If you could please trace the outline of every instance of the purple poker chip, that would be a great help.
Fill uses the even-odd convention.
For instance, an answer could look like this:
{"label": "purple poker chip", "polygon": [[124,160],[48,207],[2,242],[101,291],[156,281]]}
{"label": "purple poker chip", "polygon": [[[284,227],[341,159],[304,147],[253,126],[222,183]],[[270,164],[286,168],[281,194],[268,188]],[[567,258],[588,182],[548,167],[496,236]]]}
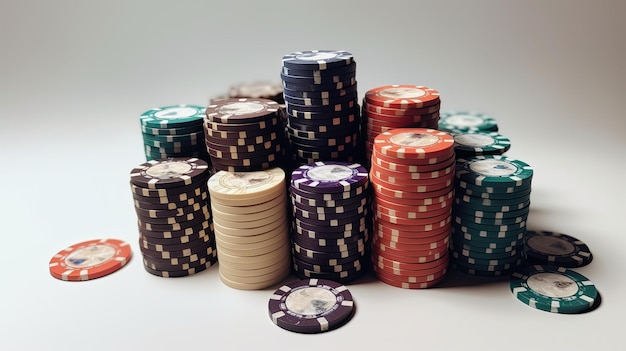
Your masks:
{"label": "purple poker chip", "polygon": [[268,305],[269,315],[272,321],[281,328],[298,333],[317,333],[324,332],[338,328],[350,320],[354,311],[354,304],[352,296],[347,287],[334,281],[322,279],[300,280],[286,284],[277,289],[270,297]]}
{"label": "purple poker chip", "polygon": [[315,193],[335,193],[350,192],[351,190],[359,188],[368,182],[368,172],[366,168],[357,163],[351,163],[336,161],[319,161],[312,164],[301,166],[292,172],[291,185],[294,188]]}

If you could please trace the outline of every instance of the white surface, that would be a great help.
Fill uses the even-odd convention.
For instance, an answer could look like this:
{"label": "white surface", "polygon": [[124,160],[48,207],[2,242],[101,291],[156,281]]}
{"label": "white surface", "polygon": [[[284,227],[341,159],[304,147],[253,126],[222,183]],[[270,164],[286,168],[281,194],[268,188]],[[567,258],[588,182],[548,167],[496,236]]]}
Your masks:
{"label": "white surface", "polygon": [[[466,349],[495,350],[557,349],[580,350],[620,344],[625,310],[624,215],[625,136],[624,107],[626,47],[623,1],[457,1],[453,2],[387,1],[268,1],[234,1],[3,1],[0,7],[0,126],[3,163],[1,175],[2,267],[0,298],[0,347],[7,350],[54,350],[83,346],[91,350],[134,349],[156,350],[204,348],[257,349],[381,348],[439,350]],[[444,109],[474,109],[494,116],[513,146],[508,155],[526,161],[535,168],[529,228],[566,232],[586,241],[596,257],[590,266],[576,269],[594,281],[602,295],[602,305],[591,313],[570,316],[546,313],[525,306],[509,292],[508,281],[472,280],[453,273],[438,289],[412,291],[394,288],[368,278],[350,286],[359,310],[350,323],[336,331],[307,337],[279,329],[267,316],[267,300],[272,291],[237,291],[220,284],[217,268],[183,279],[162,279],[143,272],[127,174],[144,159],[137,115],[150,107],[181,103],[205,104],[208,98],[223,93],[231,84],[259,79],[278,79],[282,54],[309,49],[345,49],[355,54],[361,98],[367,89],[388,84],[423,84],[440,90]],[[83,283],[66,283],[50,277],[47,266],[50,256],[70,244],[97,237],[116,237],[133,243],[135,256],[128,266],[111,276]]]}

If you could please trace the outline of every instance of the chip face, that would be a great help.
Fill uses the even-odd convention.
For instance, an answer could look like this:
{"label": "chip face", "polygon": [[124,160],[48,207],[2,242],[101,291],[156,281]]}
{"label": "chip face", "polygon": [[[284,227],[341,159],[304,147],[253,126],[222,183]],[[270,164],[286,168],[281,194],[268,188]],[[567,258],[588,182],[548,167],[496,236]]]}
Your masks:
{"label": "chip face", "polygon": [[525,241],[525,252],[529,260],[535,263],[556,265],[564,267],[580,267],[588,264],[592,261],[593,256],[588,246],[583,242],[571,236],[560,233],[545,231],[527,231]]}
{"label": "chip face", "polygon": [[79,243],[71,246],[59,252],[50,260],[49,266],[51,275],[58,279],[68,281],[84,281],[99,278],[112,273],[118,270],[128,263],[132,256],[132,252],[128,243],[115,239],[97,239]]}
{"label": "chip face", "polygon": [[174,158],[163,160],[155,160],[149,161],[135,168],[131,172],[131,183],[141,187],[152,189],[177,187],[191,184],[196,179],[204,175],[208,172],[208,164],[204,161],[200,159],[192,157],[193,158]]}
{"label": "chip face", "polygon": [[547,265],[534,265],[520,268],[512,275],[510,282],[510,288],[513,294],[522,302],[537,309],[554,313],[578,313],[586,311],[593,306],[598,294],[595,285],[587,278],[581,274],[567,268]]}
{"label": "chip face", "polygon": [[335,329],[349,321],[353,314],[354,304],[351,293],[344,285],[326,279],[310,279],[297,281],[283,286],[276,290],[270,298],[268,306],[270,317],[275,324],[284,329],[301,333],[319,333]]}

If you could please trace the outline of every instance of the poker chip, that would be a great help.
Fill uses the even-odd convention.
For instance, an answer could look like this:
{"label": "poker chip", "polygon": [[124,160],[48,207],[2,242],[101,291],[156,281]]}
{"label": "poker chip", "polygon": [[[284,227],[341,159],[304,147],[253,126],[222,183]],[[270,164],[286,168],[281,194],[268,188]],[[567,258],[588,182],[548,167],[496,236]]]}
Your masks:
{"label": "poker chip", "polygon": [[354,59],[352,54],[346,51],[334,50],[314,50],[310,51],[300,51],[291,53],[283,56],[282,60],[283,66],[289,69],[306,70],[326,70],[336,68],[340,68],[354,63]]}
{"label": "poker chip", "polygon": [[454,135],[455,149],[455,153],[458,158],[465,158],[465,159],[477,156],[492,155],[502,155],[510,149],[511,143],[509,139],[496,132],[483,132],[481,133],[475,132],[473,133],[460,133]]}
{"label": "poker chip", "polygon": [[294,52],[283,57],[283,66],[280,74],[283,86],[288,141],[292,164],[292,169],[318,161],[331,161],[354,162],[361,158],[360,129],[360,110],[356,78],[356,64],[352,55],[346,51],[316,50],[310,51]]}
{"label": "poker chip", "polygon": [[130,174],[130,187],[133,195],[139,235],[139,246],[143,257],[144,267],[148,273],[162,277],[182,277],[205,270],[217,261],[215,240],[208,191],[206,183],[210,175],[207,162],[197,158],[172,158],[164,160],[152,160],[134,168]]}
{"label": "poker chip", "polygon": [[207,159],[204,147],[200,141],[203,137],[202,123],[205,107],[192,105],[175,105],[156,108],[151,109],[140,115],[140,120],[144,145],[144,151],[147,161],[158,159],[165,159],[171,157],[198,157],[203,159]]}
{"label": "poker chip", "polygon": [[452,211],[453,225],[451,250],[453,266],[462,272],[474,275],[493,276],[510,275],[524,260],[524,240],[526,229],[526,223],[530,210],[530,196],[533,171],[529,165],[521,161],[498,155],[483,155],[466,159],[458,158],[456,162],[456,192]]}
{"label": "poker chip", "polygon": [[525,253],[528,261],[537,264],[544,264],[572,268],[584,266],[592,262],[593,256],[588,246],[583,242],[569,235],[555,232],[545,231],[527,231],[525,236],[524,247]]}
{"label": "poker chip", "polygon": [[429,128],[398,128],[376,135],[373,142],[370,172],[373,192],[373,215],[374,219],[372,247],[372,262],[376,277],[383,282],[392,286],[410,289],[426,288],[434,286],[442,281],[447,272],[452,200],[454,192],[454,169],[451,167],[454,161],[453,139],[450,135]]}
{"label": "poker chip", "polygon": [[269,315],[273,323],[286,330],[301,333],[319,333],[337,329],[346,323],[352,318],[355,308],[352,296],[348,288],[340,283],[328,280],[311,278],[292,282],[284,285],[277,289],[270,297],[268,305]]}
{"label": "poker chip", "polygon": [[598,295],[595,285],[586,277],[579,273],[567,268],[547,265],[532,265],[519,268],[513,273],[510,280],[510,289],[517,299],[534,308],[544,311],[555,313],[578,313],[586,311],[593,307]]}
{"label": "poker chip", "polygon": [[262,98],[229,98],[212,100],[211,105],[207,107],[204,118],[205,140],[205,146],[213,167],[217,171],[230,171],[261,170],[273,168],[281,165],[284,161],[285,146],[284,131],[280,113],[281,106],[275,101]]}
{"label": "poker chip", "polygon": [[52,257],[49,263],[49,269],[52,276],[58,279],[66,281],[84,281],[99,278],[110,274],[120,269],[128,263],[132,256],[132,251],[130,245],[123,241],[116,239],[96,239],[74,244],[60,251]]}
{"label": "poker chip", "polygon": [[257,81],[245,82],[230,86],[227,94],[229,98],[243,98],[264,99],[268,99],[276,102],[282,104],[284,101],[282,97],[282,86],[280,82],[262,81]]}
{"label": "poker chip", "polygon": [[345,192],[361,186],[368,181],[368,172],[364,167],[357,163],[350,164],[343,162],[324,162],[320,161],[310,165],[304,165],[292,172],[291,181],[291,186],[306,191],[312,191],[318,193],[332,193]]}
{"label": "poker chip", "polygon": [[289,232],[287,212],[285,173],[281,168],[273,168],[261,171],[235,172],[219,171],[209,178],[208,185],[211,201],[216,242],[220,261],[219,269],[222,282],[229,287],[237,289],[262,289],[276,284],[285,279],[291,270],[289,260],[285,257],[289,250]]}
{"label": "poker chip", "polygon": [[492,117],[479,113],[464,111],[449,111],[441,113],[437,129],[455,134],[459,133],[476,132],[498,132],[498,127],[497,122]]}

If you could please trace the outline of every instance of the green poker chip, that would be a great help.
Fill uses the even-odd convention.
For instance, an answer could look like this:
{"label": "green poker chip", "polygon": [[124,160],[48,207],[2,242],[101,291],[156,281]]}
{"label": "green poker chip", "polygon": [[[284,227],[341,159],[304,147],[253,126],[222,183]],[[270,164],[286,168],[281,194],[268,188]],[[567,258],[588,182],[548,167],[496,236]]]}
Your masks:
{"label": "green poker chip", "polygon": [[155,128],[149,127],[142,125],[141,128],[142,133],[147,136],[182,136],[200,132],[204,133],[202,124],[197,125],[193,125],[188,127],[172,128]]}
{"label": "green poker chip", "polygon": [[454,135],[454,146],[456,155],[465,158],[474,156],[491,155],[502,155],[511,148],[511,140],[496,132],[469,132],[467,133],[458,133]]}
{"label": "green poker chip", "polygon": [[470,186],[475,187],[485,187],[499,188],[508,187],[525,188],[530,187],[533,174],[533,170],[531,166],[522,161],[499,155],[487,155],[483,156],[476,156],[470,159],[458,159],[456,163],[456,178],[465,182]]}
{"label": "green poker chip", "polygon": [[457,177],[460,179],[477,186],[500,186],[507,185],[519,187],[530,186],[533,174],[533,170],[531,166],[522,161],[504,156],[498,155],[487,155],[483,156],[477,156],[470,159],[459,159],[457,165]]}
{"label": "green poker chip", "polygon": [[448,111],[440,114],[440,117],[438,123],[438,129],[444,131],[456,134],[458,133],[477,132],[498,132],[498,127],[497,122],[491,117],[487,115],[479,113],[464,111]]}
{"label": "green poker chip", "polygon": [[186,128],[194,126],[202,126],[206,108],[204,107],[192,105],[176,105],[174,106],[170,106],[154,108],[143,113],[140,117],[141,125],[150,128],[158,128],[162,129],[167,128]]}
{"label": "green poker chip", "polygon": [[598,292],[594,284],[586,277],[579,273],[567,268],[548,265],[533,265],[519,268],[511,275],[510,286],[511,292],[522,302],[539,310],[556,313],[580,313],[592,308],[598,296]]}
{"label": "green poker chip", "polygon": [[157,141],[164,142],[182,142],[199,141],[204,142],[205,138],[203,130],[180,135],[154,135],[150,134],[142,133],[143,140]]}
{"label": "green poker chip", "polygon": [[450,268],[457,271],[470,275],[476,276],[491,277],[499,277],[508,276],[514,271],[517,266],[515,265],[509,265],[508,268],[499,268],[476,266],[468,267],[453,261],[450,261]]}

